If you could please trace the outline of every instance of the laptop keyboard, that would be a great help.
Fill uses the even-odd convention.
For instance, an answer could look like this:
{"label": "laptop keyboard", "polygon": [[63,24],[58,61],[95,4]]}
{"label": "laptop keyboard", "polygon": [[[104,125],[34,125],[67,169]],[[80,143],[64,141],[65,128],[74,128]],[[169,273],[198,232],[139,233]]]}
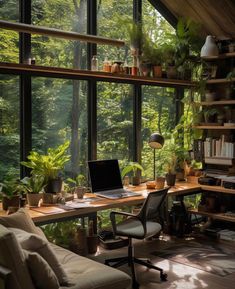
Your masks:
{"label": "laptop keyboard", "polygon": [[124,189],[116,189],[114,190],[109,190],[96,192],[97,195],[102,196],[108,198],[115,199],[128,197],[133,196],[137,196],[142,194],[131,192],[133,191],[129,191]]}

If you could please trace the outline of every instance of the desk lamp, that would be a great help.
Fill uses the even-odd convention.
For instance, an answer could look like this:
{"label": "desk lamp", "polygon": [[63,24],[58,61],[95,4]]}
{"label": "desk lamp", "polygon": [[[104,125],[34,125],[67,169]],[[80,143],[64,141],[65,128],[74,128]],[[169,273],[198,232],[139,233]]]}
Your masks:
{"label": "desk lamp", "polygon": [[155,150],[157,149],[161,149],[163,147],[164,143],[164,139],[162,135],[156,132],[152,134],[151,135],[149,141],[149,146],[154,149],[154,181],[156,177],[156,170],[155,161],[156,163],[155,156]]}

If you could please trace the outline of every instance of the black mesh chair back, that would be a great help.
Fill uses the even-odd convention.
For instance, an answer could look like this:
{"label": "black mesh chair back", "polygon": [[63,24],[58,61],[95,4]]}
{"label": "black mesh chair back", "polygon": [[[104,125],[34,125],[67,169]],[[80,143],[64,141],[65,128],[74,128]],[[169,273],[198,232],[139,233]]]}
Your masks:
{"label": "black mesh chair back", "polygon": [[139,219],[141,219],[143,223],[149,220],[153,220],[157,218],[159,215],[159,210],[167,195],[168,189],[170,188],[166,188],[161,190],[160,190],[149,193],[147,198],[144,203],[138,215]]}

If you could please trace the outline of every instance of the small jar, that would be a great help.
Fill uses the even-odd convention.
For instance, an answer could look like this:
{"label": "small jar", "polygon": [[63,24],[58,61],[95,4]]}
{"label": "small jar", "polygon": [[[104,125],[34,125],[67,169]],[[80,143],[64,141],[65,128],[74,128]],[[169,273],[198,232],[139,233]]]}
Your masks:
{"label": "small jar", "polygon": [[93,71],[97,71],[98,69],[98,59],[96,55],[95,54],[92,58],[91,63],[91,70]]}

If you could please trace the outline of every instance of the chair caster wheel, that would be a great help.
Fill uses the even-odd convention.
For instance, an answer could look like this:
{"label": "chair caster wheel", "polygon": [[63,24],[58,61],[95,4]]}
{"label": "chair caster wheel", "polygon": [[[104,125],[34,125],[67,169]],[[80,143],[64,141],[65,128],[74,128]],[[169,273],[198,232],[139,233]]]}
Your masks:
{"label": "chair caster wheel", "polygon": [[160,276],[161,281],[167,281],[167,279],[168,275],[166,273],[162,273]]}

